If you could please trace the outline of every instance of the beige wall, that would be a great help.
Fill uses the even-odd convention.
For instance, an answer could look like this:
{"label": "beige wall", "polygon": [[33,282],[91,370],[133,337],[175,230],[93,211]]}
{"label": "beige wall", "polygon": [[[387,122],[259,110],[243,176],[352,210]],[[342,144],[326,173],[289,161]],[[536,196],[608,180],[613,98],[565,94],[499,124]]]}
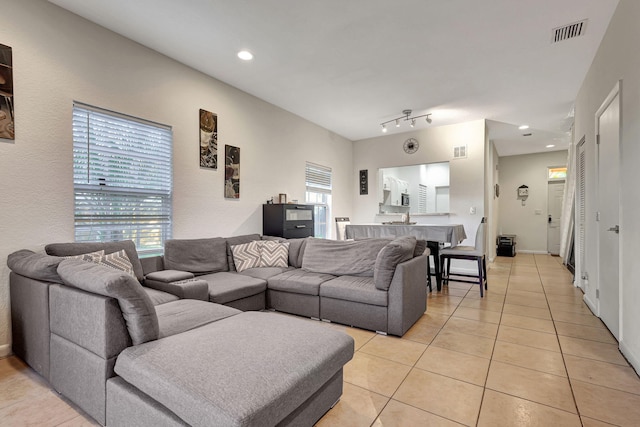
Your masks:
{"label": "beige wall", "polygon": [[587,169],[586,184],[586,262],[583,270],[589,274],[588,284],[585,288],[585,298],[597,306],[596,290],[598,286],[597,230],[599,225],[595,220],[597,210],[596,173],[595,113],[619,80],[622,80],[621,91],[620,194],[620,349],[636,369],[640,371],[640,312],[638,308],[640,301],[640,264],[637,257],[640,252],[640,198],[637,185],[640,180],[640,93],[640,53],[637,48],[637,43],[640,38],[640,2],[633,0],[621,0],[595,58],[576,99],[575,136],[576,142],[585,136]]}
{"label": "beige wall", "polygon": [[[272,194],[289,193],[289,199],[304,200],[304,161],[312,161],[332,168],[334,213],[346,216],[351,215],[352,188],[354,184],[351,142],[296,116],[189,68],[69,13],[45,1],[0,0],[0,42],[13,48],[16,122],[16,142],[0,141],[0,357],[9,351],[10,335],[7,254],[23,248],[40,251],[46,243],[72,241],[74,237],[73,212],[71,113],[74,100],[173,126],[174,140],[174,238],[186,238],[232,235],[262,231],[261,206]],[[198,112],[200,108],[216,112],[219,118],[219,143],[239,146],[241,150],[241,199],[226,201],[223,197],[223,172],[199,169]]]}
{"label": "beige wall", "polygon": [[[516,251],[539,253],[547,253],[547,225],[548,183],[547,168],[555,166],[566,166],[567,160],[567,150],[553,152],[499,157],[499,181],[500,189],[499,216],[497,230],[498,234],[516,234]],[[517,188],[526,184],[529,188],[529,195],[524,206],[517,197]]]}

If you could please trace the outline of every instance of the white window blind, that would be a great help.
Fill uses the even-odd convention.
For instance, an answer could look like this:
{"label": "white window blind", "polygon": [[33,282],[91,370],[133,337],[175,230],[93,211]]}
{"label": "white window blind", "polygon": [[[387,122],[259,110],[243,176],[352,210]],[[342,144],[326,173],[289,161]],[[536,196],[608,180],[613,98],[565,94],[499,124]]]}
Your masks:
{"label": "white window blind", "polygon": [[75,241],[99,242],[130,239],[134,241],[140,255],[162,254],[165,239],[171,238],[172,190],[172,132],[170,127],[74,102],[73,115],[73,147],[75,214]]}
{"label": "white window blind", "polygon": [[308,162],[306,162],[305,173],[306,194],[305,195],[306,202],[314,204],[314,216],[315,220],[314,227],[314,237],[330,238],[331,230],[329,218],[331,218],[331,193],[332,187],[331,168]]}
{"label": "white window blind", "polygon": [[305,172],[305,178],[307,191],[329,194],[331,193],[332,186],[331,173],[331,168],[307,162]]}
{"label": "white window blind", "polygon": [[418,212],[421,213],[427,213],[427,186],[423,185],[424,184],[419,184],[418,191]]}

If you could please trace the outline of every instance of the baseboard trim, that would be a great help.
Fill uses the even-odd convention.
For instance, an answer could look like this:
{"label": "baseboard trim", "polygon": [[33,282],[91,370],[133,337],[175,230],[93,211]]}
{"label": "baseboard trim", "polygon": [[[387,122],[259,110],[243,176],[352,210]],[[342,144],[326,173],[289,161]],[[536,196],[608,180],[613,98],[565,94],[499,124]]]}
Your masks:
{"label": "baseboard trim", "polygon": [[619,343],[619,348],[622,353],[632,366],[636,372],[640,372],[640,358],[638,358],[636,354],[633,353],[629,347],[627,347],[624,341],[623,341]]}
{"label": "baseboard trim", "polygon": [[596,317],[599,317],[598,309],[597,308],[597,304],[592,301],[589,299],[587,294],[585,293],[583,297],[583,299],[585,303],[591,311]]}
{"label": "baseboard trim", "polygon": [[7,344],[3,345],[0,345],[0,358],[3,358],[8,356],[12,354],[11,347],[11,345]]}
{"label": "baseboard trim", "polygon": [[516,250],[516,253],[531,254],[537,254],[544,255],[548,255],[549,253],[548,251],[530,250]]}

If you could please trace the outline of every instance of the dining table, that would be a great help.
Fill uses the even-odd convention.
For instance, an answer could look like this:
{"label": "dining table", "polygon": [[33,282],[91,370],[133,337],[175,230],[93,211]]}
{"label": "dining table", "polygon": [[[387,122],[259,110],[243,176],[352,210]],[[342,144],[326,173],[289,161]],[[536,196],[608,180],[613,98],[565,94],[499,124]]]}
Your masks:
{"label": "dining table", "polygon": [[434,257],[434,270],[436,278],[437,291],[440,291],[442,287],[442,274],[439,259],[439,251],[446,243],[454,247],[467,238],[463,224],[409,224],[400,222],[398,223],[384,223],[352,224],[346,225],[345,232],[345,238],[350,239],[375,238],[392,238],[409,235],[427,241],[427,246]]}

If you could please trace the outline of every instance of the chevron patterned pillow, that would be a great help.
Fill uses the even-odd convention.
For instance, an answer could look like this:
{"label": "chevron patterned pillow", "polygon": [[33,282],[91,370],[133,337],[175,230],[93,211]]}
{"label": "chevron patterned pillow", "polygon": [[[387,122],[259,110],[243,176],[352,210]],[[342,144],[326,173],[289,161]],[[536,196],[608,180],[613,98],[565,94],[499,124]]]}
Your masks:
{"label": "chevron patterned pillow", "polygon": [[137,279],[134,271],[133,266],[124,249],[107,255],[106,255],[99,261],[96,263],[112,268],[123,271],[128,274]]}
{"label": "chevron patterned pillow", "polygon": [[261,258],[260,255],[260,248],[262,241],[252,241],[252,242],[236,245],[232,245],[231,249],[233,257],[233,261],[238,272],[251,268],[259,267]]}
{"label": "chevron patterned pillow", "polygon": [[61,258],[70,259],[78,259],[84,261],[90,262],[99,263],[102,258],[105,254],[104,250],[94,252],[77,255],[69,256],[65,256]]}
{"label": "chevron patterned pillow", "polygon": [[264,240],[266,241],[261,241],[260,254],[260,267],[281,267],[286,268],[288,265],[288,260],[289,242],[281,242]]}

